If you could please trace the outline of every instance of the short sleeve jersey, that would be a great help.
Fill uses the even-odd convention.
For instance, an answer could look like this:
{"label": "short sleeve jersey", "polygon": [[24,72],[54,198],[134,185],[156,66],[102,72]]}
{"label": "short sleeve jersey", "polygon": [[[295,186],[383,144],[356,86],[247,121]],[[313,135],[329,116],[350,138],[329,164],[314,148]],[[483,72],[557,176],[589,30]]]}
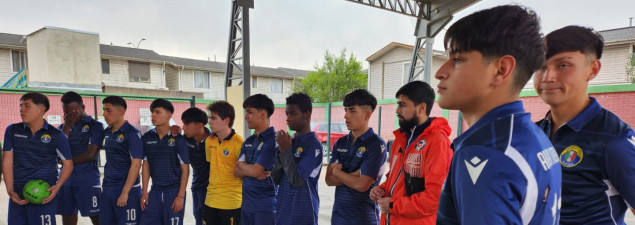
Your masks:
{"label": "short sleeve jersey", "polygon": [[221,142],[217,136],[210,136],[206,141],[206,160],[210,162],[210,168],[209,185],[207,191],[207,196],[204,204],[212,208],[223,209],[237,209],[241,207],[242,199],[242,179],[233,175],[233,171],[238,159],[243,141],[241,137],[232,130],[232,133]]}
{"label": "short sleeve jersey", "polygon": [[68,141],[66,135],[58,129],[52,126],[51,127],[45,119],[43,127],[33,134],[27,123],[18,123],[10,125],[6,128],[3,146],[3,151],[7,152],[9,151],[13,152],[13,173],[14,191],[23,199],[22,191],[25,184],[30,181],[40,179],[45,181],[51,185],[56,185],[58,178],[58,171],[57,166],[58,158],[62,160],[70,160],[72,157]]}
{"label": "short sleeve jersey", "polygon": [[[124,187],[131,165],[133,159],[143,159],[143,144],[140,131],[131,125],[127,121],[117,130],[113,131],[111,127],[106,128],[104,135],[104,148],[106,152],[106,164],[104,170],[103,186],[112,187]],[[139,185],[139,175],[135,182],[135,186]]]}
{"label": "short sleeve jersey", "polygon": [[189,164],[190,160],[185,138],[180,133],[175,137],[169,132],[162,138],[160,138],[155,128],[143,134],[142,138],[144,149],[144,158],[148,163],[150,167],[150,176],[152,180],[152,190],[163,191],[178,190],[181,182],[181,164]]}

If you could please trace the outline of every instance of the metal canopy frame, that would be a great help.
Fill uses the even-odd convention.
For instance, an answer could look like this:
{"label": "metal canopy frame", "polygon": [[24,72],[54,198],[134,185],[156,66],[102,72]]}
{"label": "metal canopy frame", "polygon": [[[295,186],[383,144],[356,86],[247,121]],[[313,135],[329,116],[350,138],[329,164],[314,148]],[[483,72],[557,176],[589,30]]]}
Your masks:
{"label": "metal canopy frame", "polygon": [[[415,41],[408,81],[414,81],[423,71],[424,75],[422,80],[430,84],[434,37],[452,20],[454,14],[471,5],[481,0],[360,0],[345,0],[347,1],[382,9],[410,16],[417,18],[417,23],[415,29]],[[231,16],[227,60],[225,76],[224,98],[227,99],[227,87],[232,86],[234,80],[241,80],[236,85],[243,85],[243,98],[249,97],[251,85],[250,64],[249,9],[254,9],[254,0],[232,0],[232,11]],[[244,128],[245,133],[244,138],[250,134],[246,122]],[[234,68],[240,70],[240,76],[234,76]],[[422,50],[425,55],[421,56]]]}
{"label": "metal canopy frame", "polygon": [[[408,82],[415,80],[423,72],[424,74],[423,81],[429,83],[431,78],[431,65],[433,53],[433,49],[434,37],[452,20],[455,13],[481,0],[440,0],[436,1],[432,0],[345,0],[352,2],[386,10],[417,18],[417,23],[415,29],[415,36],[416,38],[411,61],[411,65]],[[421,56],[422,50],[425,55]]]}

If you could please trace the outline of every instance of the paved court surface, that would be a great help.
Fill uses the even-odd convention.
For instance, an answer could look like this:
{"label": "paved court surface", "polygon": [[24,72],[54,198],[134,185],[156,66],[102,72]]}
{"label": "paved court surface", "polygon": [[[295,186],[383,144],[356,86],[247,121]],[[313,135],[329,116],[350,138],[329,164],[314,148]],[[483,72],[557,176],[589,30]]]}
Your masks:
{"label": "paved court surface", "polygon": [[[324,181],[324,175],[326,171],[326,166],[324,166],[322,171],[318,189],[320,198],[319,225],[326,225],[330,224],[331,213],[333,205],[335,188],[327,186]],[[8,202],[10,199],[6,193],[6,188],[4,182],[0,186],[0,225],[7,225]],[[186,209],[184,221],[184,225],[196,224],[192,214],[192,204],[188,200],[192,199],[188,184],[192,182],[190,177],[190,182],[188,183]],[[635,224],[635,217],[631,212],[627,212],[626,224]],[[91,223],[89,218],[80,217],[78,223],[81,225],[90,225]],[[57,225],[62,225],[61,216],[57,216]]]}

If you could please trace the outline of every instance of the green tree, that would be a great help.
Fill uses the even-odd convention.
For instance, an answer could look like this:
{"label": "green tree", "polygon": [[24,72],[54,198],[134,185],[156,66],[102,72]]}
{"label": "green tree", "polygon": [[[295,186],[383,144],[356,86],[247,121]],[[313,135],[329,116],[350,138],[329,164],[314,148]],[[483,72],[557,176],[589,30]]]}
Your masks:
{"label": "green tree", "polygon": [[367,81],[367,75],[362,70],[362,63],[356,59],[352,52],[348,57],[344,48],[338,56],[326,51],[323,64],[320,66],[316,64],[314,67],[315,71],[309,72],[299,85],[295,85],[295,92],[303,92],[311,96],[314,102],[331,102],[342,101],[344,96],[354,90],[359,89],[366,89]]}
{"label": "green tree", "polygon": [[630,54],[628,60],[628,61],[625,67],[626,71],[627,81],[631,83],[635,83],[635,56],[632,54]]}

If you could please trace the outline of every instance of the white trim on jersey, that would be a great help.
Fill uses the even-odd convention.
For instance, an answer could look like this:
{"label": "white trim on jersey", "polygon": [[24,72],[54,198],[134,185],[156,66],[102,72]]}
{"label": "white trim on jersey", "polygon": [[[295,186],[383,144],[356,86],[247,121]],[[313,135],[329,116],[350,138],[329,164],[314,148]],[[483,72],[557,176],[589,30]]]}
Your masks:
{"label": "white trim on jersey", "polygon": [[246,158],[244,154],[242,154],[237,161],[241,162],[245,162],[246,161],[245,157]]}
{"label": "white trim on jersey", "polygon": [[617,225],[617,223],[614,217],[613,216],[613,208],[612,206],[610,197],[612,196],[619,195],[619,193],[608,179],[604,179],[603,182],[608,185],[609,189],[608,188],[605,192],[609,205],[610,212],[610,216],[613,222],[613,224]]}
{"label": "white trim on jersey", "polygon": [[185,163],[184,162],[179,154],[177,154],[177,156],[179,160],[180,164],[187,164]]}
{"label": "white trim on jersey", "polygon": [[528,163],[522,155],[514,148],[511,145],[513,130],[514,116],[512,113],[510,121],[509,142],[504,154],[510,158],[519,168],[527,181],[526,192],[520,210],[521,217],[524,225],[529,224],[535,213],[538,196],[538,187],[536,179],[534,174],[531,168]]}
{"label": "white trim on jersey", "polygon": [[311,173],[310,176],[311,178],[315,178],[320,173],[322,166],[322,164],[319,165],[315,168],[314,169]]}
{"label": "white trim on jersey", "polygon": [[56,148],[56,150],[58,157],[62,160],[67,160],[62,154],[59,150],[59,149]]}

